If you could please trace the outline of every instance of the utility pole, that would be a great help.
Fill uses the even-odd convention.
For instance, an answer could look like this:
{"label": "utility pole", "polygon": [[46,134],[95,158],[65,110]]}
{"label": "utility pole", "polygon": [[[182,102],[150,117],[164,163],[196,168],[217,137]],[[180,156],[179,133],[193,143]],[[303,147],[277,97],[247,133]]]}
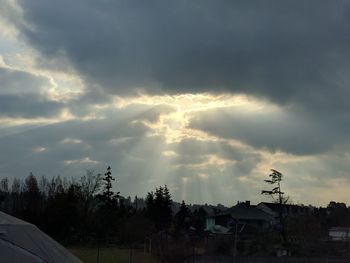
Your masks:
{"label": "utility pole", "polygon": [[236,222],[235,227],[234,241],[234,245],[233,258],[234,259],[233,262],[236,262],[237,246],[237,242],[238,228],[238,222]]}

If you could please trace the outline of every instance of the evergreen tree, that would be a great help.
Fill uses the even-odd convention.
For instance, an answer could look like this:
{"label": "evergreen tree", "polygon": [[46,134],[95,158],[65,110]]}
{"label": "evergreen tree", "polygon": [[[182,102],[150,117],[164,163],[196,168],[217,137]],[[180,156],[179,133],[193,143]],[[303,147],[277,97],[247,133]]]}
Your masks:
{"label": "evergreen tree", "polygon": [[167,185],[165,185],[163,189],[163,205],[164,221],[165,225],[169,226],[171,222],[172,218],[172,201],[170,193],[167,187]]}
{"label": "evergreen tree", "polygon": [[176,224],[178,227],[187,229],[189,226],[189,222],[191,214],[189,209],[183,200],[182,202],[179,210],[175,216]]}
{"label": "evergreen tree", "polygon": [[104,189],[102,195],[100,195],[100,197],[107,208],[116,208],[118,205],[118,200],[120,192],[114,193],[112,189],[112,181],[115,181],[115,178],[112,177],[111,168],[112,167],[108,166],[107,171],[104,175],[104,178],[102,179],[104,182]]}
{"label": "evergreen tree", "polygon": [[148,192],[147,196],[146,197],[145,204],[146,202],[146,214],[149,218],[154,219],[154,206],[155,208],[154,199],[154,193],[152,192]]}
{"label": "evergreen tree", "polygon": [[[282,211],[282,206],[285,202],[283,201],[286,200],[284,196],[284,192],[281,191],[281,182],[283,177],[282,173],[274,169],[271,169],[272,173],[269,175],[270,179],[264,180],[264,181],[269,184],[274,186],[271,190],[262,190],[261,193],[262,194],[268,195],[272,197],[279,205],[279,218],[282,238],[284,243],[287,243],[287,240],[285,226]],[[273,196],[277,196],[277,200],[275,197]]]}
{"label": "evergreen tree", "polygon": [[37,224],[39,223],[39,219],[41,199],[41,195],[39,189],[37,180],[33,173],[29,173],[31,174],[25,179],[24,192],[23,191],[24,199],[24,205],[23,216],[25,220],[27,220],[32,223]]}
{"label": "evergreen tree", "polygon": [[172,201],[171,196],[168,189],[166,185],[163,187],[156,188],[155,193],[151,192],[147,193],[146,202],[147,209],[146,207],[147,214],[153,221],[158,229],[162,229],[165,227],[169,227],[172,219]]}

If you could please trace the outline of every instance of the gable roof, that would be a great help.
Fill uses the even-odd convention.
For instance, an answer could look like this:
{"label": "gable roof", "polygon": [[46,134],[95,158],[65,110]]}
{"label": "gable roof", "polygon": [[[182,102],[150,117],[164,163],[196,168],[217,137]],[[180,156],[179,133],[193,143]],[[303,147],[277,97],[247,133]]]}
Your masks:
{"label": "gable roof", "polygon": [[235,206],[217,215],[232,215],[230,216],[234,219],[241,220],[247,219],[245,220],[258,220],[269,221],[271,220],[271,216],[267,213],[259,209],[255,206],[251,205],[247,206],[243,204],[239,204]]}
{"label": "gable roof", "polygon": [[[298,205],[288,204],[282,204],[282,208],[285,212],[285,210],[292,212],[290,213],[306,212],[310,209],[307,207],[302,206]],[[279,212],[280,206],[280,205],[281,204],[277,203],[262,202],[257,205],[264,205],[268,207],[270,209],[275,212]]]}

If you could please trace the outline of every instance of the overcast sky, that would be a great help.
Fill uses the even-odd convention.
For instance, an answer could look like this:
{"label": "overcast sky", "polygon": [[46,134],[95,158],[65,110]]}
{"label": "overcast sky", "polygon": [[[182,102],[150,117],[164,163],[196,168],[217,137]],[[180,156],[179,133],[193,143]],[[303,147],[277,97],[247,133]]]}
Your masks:
{"label": "overcast sky", "polygon": [[189,203],[220,203],[233,206],[238,200],[251,200],[255,203],[269,199],[260,195],[261,190],[268,188],[263,181],[273,167],[284,174],[283,189],[294,203],[325,205],[332,200],[350,203],[350,135],[350,2],[345,0],[275,1],[191,0],[163,1],[81,0],[0,0],[0,177],[25,178],[31,171],[37,176],[63,176],[80,178],[88,168],[103,174],[109,164],[116,179],[115,189],[123,195],[144,195],[158,186],[168,184],[175,201],[184,200]]}

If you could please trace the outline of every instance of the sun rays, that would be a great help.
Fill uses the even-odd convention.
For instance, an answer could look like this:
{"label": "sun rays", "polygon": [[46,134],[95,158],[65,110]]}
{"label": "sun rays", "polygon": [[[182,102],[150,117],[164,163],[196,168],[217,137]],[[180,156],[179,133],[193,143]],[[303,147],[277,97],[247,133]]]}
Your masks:
{"label": "sun rays", "polygon": [[[147,134],[149,139],[156,138],[152,150],[153,165],[152,169],[146,169],[153,175],[148,175],[150,185],[155,182],[166,183],[173,190],[175,195],[183,199],[195,200],[212,200],[216,199],[215,193],[219,188],[226,192],[225,196],[234,199],[236,193],[232,192],[232,185],[241,185],[242,189],[251,182],[241,170],[245,163],[254,158],[258,163],[260,159],[254,156],[259,154],[253,148],[238,140],[224,138],[212,135],[204,130],[191,127],[192,120],[200,114],[205,115],[213,111],[219,110],[224,114],[229,115],[233,112],[239,113],[258,114],[262,112],[275,112],[279,107],[262,100],[241,94],[235,95],[223,94],[219,95],[203,93],[204,94],[191,94],[156,96],[143,95],[131,98],[113,97],[114,108],[121,110],[141,105],[144,109],[144,114],[140,113],[133,116],[132,122],[144,124],[149,130]],[[153,108],[157,116],[148,117],[146,113],[150,113]],[[246,157],[239,157],[246,152],[250,152]],[[142,149],[144,145],[139,145],[135,148]]]}
{"label": "sun rays", "polygon": [[198,129],[193,129],[189,127],[191,119],[197,113],[218,109],[233,108],[238,111],[253,112],[258,112],[262,110],[273,110],[274,106],[244,95],[229,95],[225,94],[221,95],[215,95],[204,93],[202,94],[186,94],[170,96],[169,95],[161,96],[150,96],[144,95],[137,97],[129,98],[115,97],[114,102],[117,108],[124,108],[130,105],[136,104],[145,105],[156,107],[161,105],[171,107],[172,111],[160,114],[156,121],[142,120],[143,123],[153,131],[153,135],[164,136],[167,143],[179,142],[187,138],[194,138],[205,141],[216,141],[220,138],[208,134]]}

